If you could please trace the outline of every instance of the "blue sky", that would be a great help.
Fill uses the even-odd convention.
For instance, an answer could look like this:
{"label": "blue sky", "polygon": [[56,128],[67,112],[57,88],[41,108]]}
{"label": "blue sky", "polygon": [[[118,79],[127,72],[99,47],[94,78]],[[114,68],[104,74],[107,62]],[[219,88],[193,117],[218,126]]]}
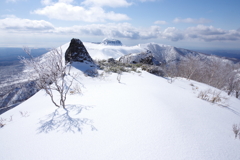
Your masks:
{"label": "blue sky", "polygon": [[100,41],[106,37],[111,38],[119,39],[126,45],[135,45],[139,43],[144,43],[153,42],[171,45],[178,47],[190,49],[240,49],[240,1],[236,0],[37,0],[0,0],[0,47],[20,47],[24,46],[35,47],[56,47],[69,41],[73,37],[81,39],[83,41]]}

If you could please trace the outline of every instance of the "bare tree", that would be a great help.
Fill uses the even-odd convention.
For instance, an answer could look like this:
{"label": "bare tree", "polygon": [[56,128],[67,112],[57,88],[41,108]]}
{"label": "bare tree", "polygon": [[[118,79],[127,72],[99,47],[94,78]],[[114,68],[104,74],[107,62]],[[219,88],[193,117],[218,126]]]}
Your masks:
{"label": "bare tree", "polygon": [[[65,103],[67,96],[68,93],[72,85],[75,78],[75,76],[67,75],[66,74],[66,68],[68,64],[65,65],[65,61],[63,57],[64,57],[61,49],[54,49],[49,52],[45,54],[43,58],[37,57],[38,58],[33,58],[31,54],[31,50],[29,48],[25,47],[23,49],[25,52],[30,58],[31,59],[21,58],[21,62],[32,71],[28,77],[32,80],[36,80],[37,86],[39,89],[43,89],[50,97],[53,104],[58,107],[63,106],[61,107],[65,108]],[[57,102],[56,97],[54,99],[54,92],[56,92],[56,90],[60,97],[59,102],[60,103]]]}

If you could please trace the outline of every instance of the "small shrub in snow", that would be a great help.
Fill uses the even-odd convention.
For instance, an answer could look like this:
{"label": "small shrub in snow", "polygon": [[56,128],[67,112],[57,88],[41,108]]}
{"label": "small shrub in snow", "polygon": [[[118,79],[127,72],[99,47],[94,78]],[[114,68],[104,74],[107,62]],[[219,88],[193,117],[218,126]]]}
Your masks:
{"label": "small shrub in snow", "polygon": [[198,97],[199,98],[209,102],[218,104],[222,105],[225,104],[225,103],[227,99],[226,97],[222,96],[220,91],[219,91],[208,89],[209,90],[201,91],[199,92]]}
{"label": "small shrub in snow", "polygon": [[20,111],[21,116],[24,117],[28,117],[29,115],[27,111],[25,112]]}
{"label": "small shrub in snow", "polygon": [[148,67],[147,65],[142,65],[141,68],[142,70],[147,71]]}
{"label": "small shrub in snow", "polygon": [[12,117],[14,116],[10,116],[9,122],[10,122],[14,119]]}
{"label": "small shrub in snow", "polygon": [[98,75],[98,71],[96,70],[88,69],[90,70],[86,70],[84,73],[84,74],[87,78],[87,76],[93,77],[97,77]]}
{"label": "small shrub in snow", "polygon": [[235,135],[235,137],[236,139],[238,135],[240,140],[240,123],[239,125],[235,124],[233,126],[233,131]]}
{"label": "small shrub in snow", "polygon": [[135,72],[140,74],[143,73],[139,70],[138,70]]}
{"label": "small shrub in snow", "polygon": [[191,83],[190,86],[192,86],[193,93],[196,93],[198,91],[198,87]]}
{"label": "small shrub in snow", "polygon": [[198,93],[198,98],[200,98],[207,101],[209,100],[208,92],[206,91],[200,91],[199,95]]}
{"label": "small shrub in snow", "polygon": [[77,84],[75,84],[70,91],[71,96],[72,95],[77,94],[81,94],[82,93],[81,90],[80,86]]}
{"label": "small shrub in snow", "polygon": [[106,69],[106,72],[110,72],[117,73],[118,72],[118,68],[116,67],[110,67]]}
{"label": "small shrub in snow", "polygon": [[161,67],[152,65],[143,65],[142,64],[141,69],[155,75],[163,77],[165,74]]}
{"label": "small shrub in snow", "polygon": [[4,127],[5,125],[5,123],[6,119],[0,118],[0,128]]}
{"label": "small shrub in snow", "polygon": [[137,68],[133,67],[132,66],[131,71],[136,72],[137,72]]}
{"label": "small shrub in snow", "polygon": [[123,73],[119,72],[117,78],[117,79],[120,84],[121,78],[121,74]]}
{"label": "small shrub in snow", "polygon": [[0,128],[4,127],[5,124],[4,124],[0,122]]}
{"label": "small shrub in snow", "polygon": [[131,71],[135,72],[140,73],[136,71],[138,70],[137,69],[141,67],[142,67],[143,64],[139,63],[136,64],[124,63],[114,60],[110,59],[108,61],[104,60],[98,60],[94,62],[98,65],[99,69],[101,69],[105,71],[107,73],[111,73],[111,72],[115,73],[124,72],[131,72]]}
{"label": "small shrub in snow", "polygon": [[140,63],[136,63],[138,64],[132,64],[136,67],[139,68],[144,64]]}
{"label": "small shrub in snow", "polygon": [[107,73],[103,71],[103,72],[98,75],[98,78],[102,80],[105,80],[106,76],[107,78],[108,73]]}

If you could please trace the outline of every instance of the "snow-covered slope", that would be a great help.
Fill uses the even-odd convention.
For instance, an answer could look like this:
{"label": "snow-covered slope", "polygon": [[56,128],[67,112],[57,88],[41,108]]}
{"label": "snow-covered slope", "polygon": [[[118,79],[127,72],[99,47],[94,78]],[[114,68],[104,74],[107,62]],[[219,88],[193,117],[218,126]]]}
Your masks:
{"label": "snow-covered slope", "polygon": [[67,102],[67,111],[61,108],[57,109],[51,102],[50,98],[41,91],[17,107],[1,115],[1,118],[6,119],[6,125],[0,129],[0,151],[1,149],[0,159],[7,160],[37,160],[48,159],[67,160],[65,159],[77,160],[81,159],[88,160],[120,160],[124,159],[131,160],[157,160],[161,159],[196,160],[224,160],[228,159],[235,160],[240,159],[239,149],[240,147],[240,140],[234,138],[232,129],[232,125],[240,122],[240,101],[230,96],[227,103],[229,106],[219,106],[197,98],[198,92],[212,87],[197,82],[180,79],[175,80],[171,85],[167,79],[155,76],[145,72],[141,74],[133,73],[124,73],[121,77],[121,84],[117,80],[117,74],[105,74],[105,77],[92,78],[84,76],[82,72],[72,66],[71,73],[80,73],[81,75],[78,80],[82,90],[82,95],[78,94],[68,95]]}

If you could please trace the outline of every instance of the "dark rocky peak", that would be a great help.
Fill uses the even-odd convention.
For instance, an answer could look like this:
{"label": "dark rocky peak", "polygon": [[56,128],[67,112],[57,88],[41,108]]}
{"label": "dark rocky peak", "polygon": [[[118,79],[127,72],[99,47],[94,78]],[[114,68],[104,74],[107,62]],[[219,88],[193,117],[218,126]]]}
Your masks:
{"label": "dark rocky peak", "polygon": [[81,40],[73,38],[71,41],[71,42],[67,50],[66,49],[65,57],[65,61],[66,63],[71,62],[69,63],[76,62],[93,63],[94,63],[94,62],[88,52],[85,47],[81,41]]}

